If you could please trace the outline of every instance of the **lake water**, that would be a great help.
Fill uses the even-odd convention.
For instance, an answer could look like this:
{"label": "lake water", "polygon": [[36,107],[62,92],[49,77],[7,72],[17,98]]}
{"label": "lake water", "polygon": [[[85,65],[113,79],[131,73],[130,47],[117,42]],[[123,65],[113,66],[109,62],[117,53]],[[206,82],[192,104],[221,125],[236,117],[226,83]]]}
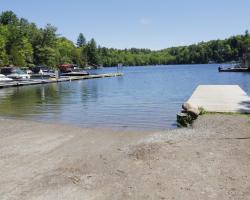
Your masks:
{"label": "lake water", "polygon": [[[85,127],[102,127],[124,129],[153,130],[162,130],[176,127],[176,114],[180,111],[182,103],[188,99],[196,87],[200,84],[239,84],[250,96],[250,73],[219,73],[217,70],[218,65],[178,65],[170,66],[129,67],[123,67],[124,76],[119,77],[84,80],[54,84],[30,86],[15,88],[0,89],[0,115],[10,117],[30,119],[34,120],[52,122],[67,123]],[[117,68],[106,68],[101,70],[91,71],[91,73],[99,73],[116,72]]]}

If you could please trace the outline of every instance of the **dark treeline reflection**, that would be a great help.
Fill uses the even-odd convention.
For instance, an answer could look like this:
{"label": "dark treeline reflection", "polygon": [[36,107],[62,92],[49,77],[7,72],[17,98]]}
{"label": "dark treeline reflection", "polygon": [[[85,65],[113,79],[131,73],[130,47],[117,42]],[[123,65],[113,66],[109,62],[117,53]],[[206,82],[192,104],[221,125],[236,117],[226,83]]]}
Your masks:
{"label": "dark treeline reflection", "polygon": [[[8,88],[0,90],[0,111],[1,115],[16,116],[23,116],[28,115],[39,114],[49,112],[53,112],[60,113],[62,107],[67,104],[74,103],[74,95],[79,92],[81,95],[80,101],[77,101],[78,105],[81,101],[83,107],[85,105],[89,98],[94,99],[98,98],[97,91],[97,86],[93,85],[89,89],[86,84],[78,84],[81,87],[75,87],[78,83],[76,81],[73,86],[67,83],[63,83],[47,85],[41,85],[24,87],[14,88]],[[91,95],[89,91],[89,90],[91,90]]]}

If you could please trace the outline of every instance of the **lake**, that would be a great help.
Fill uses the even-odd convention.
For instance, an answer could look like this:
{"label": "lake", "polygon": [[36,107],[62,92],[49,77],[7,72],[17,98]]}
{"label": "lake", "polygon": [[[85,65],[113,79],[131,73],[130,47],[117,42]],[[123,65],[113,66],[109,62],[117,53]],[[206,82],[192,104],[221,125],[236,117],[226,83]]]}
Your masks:
{"label": "lake", "polygon": [[[158,66],[136,67],[123,67],[122,71],[125,76],[108,78],[83,80],[79,81],[57,83],[44,85],[28,86],[16,88],[8,88],[0,90],[0,115],[4,117],[28,119],[53,123],[61,123],[72,124],[85,127],[101,127],[123,129],[146,130],[162,130],[176,127],[176,114],[180,111],[182,103],[188,99],[196,87],[201,84],[237,84],[250,95],[250,73],[218,73],[218,64],[211,64],[209,65],[178,65]],[[107,68],[98,70],[91,70],[90,73],[103,73],[116,72],[117,68]]]}

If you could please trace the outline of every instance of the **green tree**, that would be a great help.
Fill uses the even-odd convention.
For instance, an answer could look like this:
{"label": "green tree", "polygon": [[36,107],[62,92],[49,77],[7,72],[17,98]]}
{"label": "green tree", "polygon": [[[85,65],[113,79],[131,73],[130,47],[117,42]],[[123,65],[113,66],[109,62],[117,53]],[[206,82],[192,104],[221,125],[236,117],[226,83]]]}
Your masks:
{"label": "green tree", "polygon": [[21,51],[24,56],[25,60],[25,65],[30,66],[34,65],[33,64],[33,48],[31,43],[29,42],[28,38],[23,38],[22,41],[21,47],[22,47]]}
{"label": "green tree", "polygon": [[13,44],[11,48],[10,54],[9,57],[11,64],[15,65],[16,66],[25,66],[26,62],[25,64],[25,57],[22,51],[19,50],[21,50],[18,45],[14,44]]}
{"label": "green tree", "polygon": [[2,25],[0,25],[0,67],[2,67],[9,64],[9,61],[8,56],[6,50],[6,46],[8,34],[9,34],[8,31],[7,27],[6,27]]}
{"label": "green tree", "polygon": [[39,58],[39,63],[36,64],[41,65],[52,67],[56,67],[58,63],[57,62],[57,53],[55,49],[50,47],[44,46],[46,47],[39,48],[37,54],[37,55]]}
{"label": "green tree", "polygon": [[62,64],[65,63],[72,63],[73,53],[73,49],[74,51],[75,47],[72,41],[69,40],[64,37],[60,38],[58,38],[56,44],[56,48],[58,52],[58,63]]}
{"label": "green tree", "polygon": [[52,67],[56,67],[58,63],[57,62],[57,57],[56,46],[57,36],[56,34],[57,28],[49,24],[48,23],[44,29],[40,29],[40,34],[37,34],[37,39],[36,37],[37,42],[35,46],[36,62],[37,64]]}
{"label": "green tree", "polygon": [[11,11],[5,11],[0,14],[0,66],[11,65],[9,64],[30,66],[37,65],[45,65],[55,67],[62,63],[74,63],[83,67],[88,64],[92,65],[117,66],[118,63],[122,63],[125,65],[144,65],[167,64],[185,64],[194,63],[224,62],[246,60],[241,58],[248,58],[250,46],[250,37],[248,31],[245,31],[245,34],[233,36],[224,40],[216,40],[194,44],[187,46],[173,47],[157,51],[152,51],[148,49],[142,49],[134,48],[121,50],[112,48],[97,47],[95,40],[91,39],[87,44],[84,34],[80,33],[77,42],[76,47],[72,42],[67,39],[57,35],[57,28],[49,24],[42,28],[38,28],[35,23],[31,23],[27,20],[23,18],[19,18]]}
{"label": "green tree", "polygon": [[46,47],[44,46],[49,47],[55,47],[56,43],[57,36],[56,33],[57,29],[56,27],[51,25],[52,24],[47,24],[45,28],[43,29],[41,29],[42,35],[41,46]]}
{"label": "green tree", "polygon": [[246,38],[249,37],[249,31],[247,29],[245,32],[245,36]]}
{"label": "green tree", "polygon": [[33,50],[32,46],[27,39],[28,38],[22,38],[21,40],[17,42],[12,44],[10,51],[9,57],[11,65],[12,64],[18,66],[24,66],[28,65],[28,66],[32,64],[33,62]]}
{"label": "green tree", "polygon": [[83,34],[84,33],[80,33],[77,40],[77,47],[82,47],[86,45],[86,39]]}
{"label": "green tree", "polygon": [[18,19],[15,13],[11,11],[4,11],[6,12],[2,12],[0,16],[0,24],[5,25],[17,25],[18,21]]}
{"label": "green tree", "polygon": [[91,39],[88,44],[87,43],[86,50],[87,60],[88,64],[97,65],[99,64],[99,57],[97,49],[97,47],[96,43],[94,39]]}

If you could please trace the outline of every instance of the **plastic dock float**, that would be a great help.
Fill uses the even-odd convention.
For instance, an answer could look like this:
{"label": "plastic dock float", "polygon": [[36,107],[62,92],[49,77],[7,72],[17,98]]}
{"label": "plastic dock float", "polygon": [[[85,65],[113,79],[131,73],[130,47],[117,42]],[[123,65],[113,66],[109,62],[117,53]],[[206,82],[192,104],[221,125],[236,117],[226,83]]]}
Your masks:
{"label": "plastic dock float", "polygon": [[250,97],[237,85],[199,85],[194,92],[188,101],[187,101],[192,107],[201,108],[208,112],[214,112],[223,113],[221,112],[230,113],[246,113],[250,114]]}

